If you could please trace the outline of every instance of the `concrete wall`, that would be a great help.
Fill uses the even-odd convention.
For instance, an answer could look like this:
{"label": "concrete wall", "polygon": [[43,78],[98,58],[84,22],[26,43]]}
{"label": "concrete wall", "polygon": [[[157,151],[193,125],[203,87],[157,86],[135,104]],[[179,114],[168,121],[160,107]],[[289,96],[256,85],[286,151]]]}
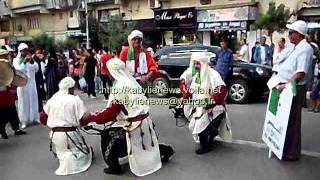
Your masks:
{"label": "concrete wall", "polygon": [[128,20],[148,19],[149,19],[154,17],[154,13],[152,9],[151,9],[149,5],[148,0],[131,0],[127,3],[123,4],[121,8],[121,12],[124,13],[125,13],[125,19]]}
{"label": "concrete wall", "polygon": [[10,3],[10,8],[14,9],[17,8],[22,8],[24,7],[38,5],[43,3],[43,1],[41,0],[11,0]]}
{"label": "concrete wall", "polygon": [[216,6],[229,5],[233,5],[243,3],[249,3],[253,1],[251,0],[236,0],[232,1],[228,0],[212,0],[210,5],[201,5],[200,0],[170,0],[166,2],[163,2],[163,8],[171,8],[188,7],[197,7]]}

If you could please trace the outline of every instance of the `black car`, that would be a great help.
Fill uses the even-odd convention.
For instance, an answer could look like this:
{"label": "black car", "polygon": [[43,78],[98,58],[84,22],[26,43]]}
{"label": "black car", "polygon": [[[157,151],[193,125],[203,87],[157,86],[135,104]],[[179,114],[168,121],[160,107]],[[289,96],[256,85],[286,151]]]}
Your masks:
{"label": "black car", "polygon": [[[231,63],[231,67],[232,75],[227,85],[229,90],[229,99],[236,103],[247,103],[251,98],[259,96],[268,93],[267,81],[268,81],[272,74],[272,67],[266,66],[236,60]],[[161,77],[154,80],[153,85],[156,88],[162,89],[165,88],[177,88],[182,74],[189,66],[190,62],[190,56],[192,51],[210,51],[214,55],[208,56],[209,66],[214,67],[216,63],[215,55],[219,48],[220,47],[214,47],[213,50],[208,49],[206,50],[187,50],[187,52],[183,52],[183,50],[178,50],[181,52],[172,53],[167,55],[163,54],[161,58],[159,59],[158,64],[160,71]],[[158,97],[164,97],[170,94],[166,92],[162,92],[157,94]]]}
{"label": "black car", "polygon": [[193,44],[191,45],[178,45],[166,46],[161,49],[158,50],[153,56],[156,61],[158,61],[162,58],[166,57],[172,53],[181,53],[197,51],[204,51],[213,52],[213,53],[217,52],[220,48],[215,46],[206,46],[199,44]]}

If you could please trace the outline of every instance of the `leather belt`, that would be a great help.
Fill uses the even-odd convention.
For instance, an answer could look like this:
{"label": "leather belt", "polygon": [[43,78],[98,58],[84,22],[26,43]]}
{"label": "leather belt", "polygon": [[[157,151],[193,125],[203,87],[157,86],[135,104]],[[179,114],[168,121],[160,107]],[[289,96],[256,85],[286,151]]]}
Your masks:
{"label": "leather belt", "polygon": [[130,122],[133,122],[142,121],[149,116],[149,113],[147,113],[145,114],[139,115],[135,117],[131,118],[126,119]]}
{"label": "leather belt", "polygon": [[77,127],[56,127],[52,128],[52,131],[55,132],[65,132],[76,131],[77,129]]}

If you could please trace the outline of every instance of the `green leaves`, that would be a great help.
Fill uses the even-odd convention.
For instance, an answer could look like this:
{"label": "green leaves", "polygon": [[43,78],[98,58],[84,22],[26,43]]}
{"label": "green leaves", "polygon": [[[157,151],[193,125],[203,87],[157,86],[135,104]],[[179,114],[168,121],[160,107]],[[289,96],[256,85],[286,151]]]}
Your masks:
{"label": "green leaves", "polygon": [[33,41],[33,45],[34,45],[36,49],[43,49],[41,50],[50,49],[48,48],[53,47],[55,42],[54,37],[52,37],[45,33],[43,33],[35,37]]}
{"label": "green leaves", "polygon": [[100,31],[98,35],[100,40],[103,45],[108,47],[112,50],[116,50],[119,52],[121,51],[122,43],[126,42],[129,34],[133,29],[135,24],[131,24],[124,22],[121,16],[111,16],[108,22],[106,23],[100,24]]}
{"label": "green leaves", "polygon": [[258,14],[258,15],[253,26],[254,29],[266,29],[271,35],[274,31],[283,32],[284,30],[286,25],[288,20],[289,20],[291,13],[289,9],[284,6],[286,5],[282,4],[278,5],[280,6],[276,6],[275,2],[270,2],[268,11],[266,13],[262,13]]}

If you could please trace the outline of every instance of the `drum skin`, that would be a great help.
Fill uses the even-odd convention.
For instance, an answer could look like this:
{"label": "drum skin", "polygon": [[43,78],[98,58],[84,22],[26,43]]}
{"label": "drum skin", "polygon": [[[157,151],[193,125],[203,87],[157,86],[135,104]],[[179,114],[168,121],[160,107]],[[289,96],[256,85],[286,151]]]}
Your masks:
{"label": "drum skin", "polygon": [[14,86],[18,87],[22,87],[26,85],[28,81],[28,79],[26,75],[20,71],[16,70],[15,69],[15,74],[13,80],[11,84]]}
{"label": "drum skin", "polygon": [[10,85],[14,78],[14,69],[8,60],[4,59],[0,59],[0,85],[1,87],[8,86]]}

